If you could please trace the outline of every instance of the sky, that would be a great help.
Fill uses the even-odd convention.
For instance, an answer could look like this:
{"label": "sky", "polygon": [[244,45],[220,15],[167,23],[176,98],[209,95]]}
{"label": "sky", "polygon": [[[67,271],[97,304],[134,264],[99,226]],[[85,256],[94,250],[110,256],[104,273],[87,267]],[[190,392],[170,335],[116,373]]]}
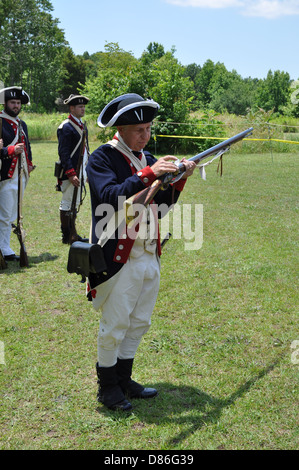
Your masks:
{"label": "sky", "polygon": [[175,48],[175,56],[182,65],[196,64],[201,66],[208,60],[223,63],[229,71],[235,70],[244,78],[266,78],[269,70],[288,72],[292,81],[299,79],[298,47],[299,43],[299,0],[115,0],[110,2],[106,0],[51,0],[54,9],[51,15],[59,20],[59,27],[64,30],[66,39],[75,54],[80,55],[86,51],[90,54],[97,52],[104,52],[106,43],[117,43],[121,49],[132,53],[135,58],[139,59],[152,41],[163,45],[165,52]]}

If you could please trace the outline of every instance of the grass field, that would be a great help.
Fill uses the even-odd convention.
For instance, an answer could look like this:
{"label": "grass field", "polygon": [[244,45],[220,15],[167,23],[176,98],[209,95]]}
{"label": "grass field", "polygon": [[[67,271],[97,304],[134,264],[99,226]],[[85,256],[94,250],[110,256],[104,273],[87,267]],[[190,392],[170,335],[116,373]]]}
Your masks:
{"label": "grass field", "polygon": [[[166,245],[162,257],[162,277],[160,293],[152,319],[152,327],[140,345],[135,362],[134,379],[159,389],[159,396],[151,401],[133,401],[134,411],[128,415],[111,412],[96,403],[96,342],[99,317],[85,297],[85,287],[76,276],[66,272],[68,249],[60,240],[59,206],[60,194],[55,192],[54,163],[57,158],[57,144],[53,142],[32,143],[36,167],[26,191],[24,203],[24,224],[27,234],[26,244],[30,266],[21,270],[16,262],[0,273],[1,297],[0,341],[2,345],[0,372],[1,401],[0,406],[0,449],[4,449],[166,450],[216,449],[235,450],[289,450],[298,448],[298,311],[298,181],[299,157],[296,147],[292,154],[225,155],[223,178],[216,173],[217,163],[207,168],[207,181],[202,181],[197,173],[189,180],[179,204],[203,204],[203,244],[201,249],[185,251],[185,240],[173,239]],[[90,207],[88,194],[78,217],[79,232],[86,237],[89,233]],[[18,251],[18,243],[14,234],[13,245]]]}

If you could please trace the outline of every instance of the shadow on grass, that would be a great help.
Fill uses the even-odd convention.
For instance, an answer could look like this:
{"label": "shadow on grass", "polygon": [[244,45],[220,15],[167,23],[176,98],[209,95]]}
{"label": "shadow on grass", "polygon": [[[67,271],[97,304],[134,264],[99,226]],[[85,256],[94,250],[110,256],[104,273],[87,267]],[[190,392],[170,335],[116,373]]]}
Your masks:
{"label": "shadow on grass", "polygon": [[[166,449],[172,449],[179,445],[190,436],[195,433],[208,424],[218,422],[224,409],[229,407],[242,397],[260,380],[272,371],[278,364],[284,355],[284,352],[272,363],[242,385],[228,397],[222,399],[209,395],[197,388],[183,385],[175,387],[174,385],[167,382],[149,385],[156,387],[159,391],[158,397],[151,400],[132,400],[133,410],[134,415],[147,424],[172,425],[175,430],[179,427],[184,428],[181,432],[172,437],[166,444]],[[104,413],[115,419],[124,419],[124,412],[113,412],[100,406],[97,411],[100,413]]]}
{"label": "shadow on grass", "polygon": [[50,253],[46,252],[44,253],[43,253],[38,256],[29,256],[28,259],[29,264],[28,268],[26,267],[20,267],[19,262],[17,261],[11,261],[7,262],[7,266],[5,269],[1,269],[0,271],[0,275],[3,274],[8,274],[6,275],[14,274],[18,272],[22,273],[25,270],[27,270],[31,268],[35,265],[45,262],[54,261],[58,259],[60,257],[57,255],[53,255]]}

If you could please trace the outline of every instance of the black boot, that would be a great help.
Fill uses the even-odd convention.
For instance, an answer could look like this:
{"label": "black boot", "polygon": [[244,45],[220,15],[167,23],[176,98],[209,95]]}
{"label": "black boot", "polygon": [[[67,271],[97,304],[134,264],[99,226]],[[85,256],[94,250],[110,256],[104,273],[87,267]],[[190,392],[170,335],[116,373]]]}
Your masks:
{"label": "black boot", "polygon": [[62,233],[62,241],[64,244],[68,244],[70,245],[76,241],[89,242],[89,238],[84,238],[77,234],[75,223],[76,217],[75,217],[73,222],[73,226],[71,228],[69,212],[60,210],[61,231]]}
{"label": "black boot", "polygon": [[131,379],[132,370],[133,364],[134,359],[118,359],[116,366],[116,372],[119,379],[119,384],[124,394],[129,398],[143,398],[143,399],[155,397],[158,393],[156,389],[152,388],[146,388]]}
{"label": "black boot", "polygon": [[96,368],[98,380],[99,388],[97,398],[100,403],[102,403],[110,409],[114,410],[118,410],[127,411],[132,409],[132,405],[126,399],[123,393],[121,388],[118,383],[118,378],[116,372],[116,365],[112,367],[101,367],[96,363]]}
{"label": "black boot", "polygon": [[61,225],[62,239],[62,243],[67,244],[71,243],[70,242],[70,227],[68,211],[64,211],[60,210],[60,219]]}

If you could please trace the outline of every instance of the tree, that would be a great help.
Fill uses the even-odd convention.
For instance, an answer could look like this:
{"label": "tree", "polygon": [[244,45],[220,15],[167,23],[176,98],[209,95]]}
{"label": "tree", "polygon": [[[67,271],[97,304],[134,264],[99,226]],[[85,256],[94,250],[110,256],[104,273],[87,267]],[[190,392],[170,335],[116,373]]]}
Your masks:
{"label": "tree", "polygon": [[128,80],[126,74],[116,72],[115,70],[104,69],[98,71],[97,76],[88,78],[84,86],[80,87],[79,91],[87,96],[90,100],[88,107],[89,112],[98,114],[104,107],[107,103],[117,96],[129,92],[128,87]]}
{"label": "tree", "polygon": [[[147,98],[151,98],[158,102],[160,107],[157,119],[155,119],[155,132],[158,134],[171,135],[177,133],[178,127],[177,123],[188,122],[194,93],[193,83],[190,78],[185,76],[185,69],[174,56],[174,50],[167,52],[159,58],[146,65],[141,59],[136,67],[131,72],[129,78],[129,89]],[[172,146],[180,147],[181,143],[177,140],[174,141],[169,140],[159,143],[159,151],[170,151]]]}
{"label": "tree", "polygon": [[155,42],[151,42],[143,53],[140,60],[141,60],[142,64],[147,65],[149,65],[155,61],[159,59],[165,54],[164,47],[160,44]]}
{"label": "tree", "polygon": [[215,71],[215,65],[212,60],[207,60],[201,69],[199,74],[197,74],[194,84],[197,95],[197,99],[201,107],[208,107],[211,100],[211,96],[209,91],[211,82]]}
{"label": "tree", "polygon": [[290,98],[290,102],[291,112],[294,117],[299,117],[299,80],[298,80],[291,82],[290,91],[291,89]]}
{"label": "tree", "polygon": [[254,102],[254,95],[256,88],[256,81],[249,79],[243,79],[235,70],[229,71],[225,68],[224,64],[220,64],[216,64],[214,73],[209,87],[209,91],[211,98],[209,105],[209,108],[219,112],[226,112],[239,115],[245,115],[249,107],[250,109]]}
{"label": "tree", "polygon": [[76,56],[70,47],[68,47],[63,50],[60,67],[61,71],[61,87],[59,91],[60,95],[65,98],[71,94],[77,93],[80,86],[85,84],[86,76],[86,62],[82,56]]}
{"label": "tree", "polygon": [[[183,122],[189,118],[190,104],[193,98],[193,84],[189,77],[184,76],[184,69],[173,55],[173,51],[169,51],[159,57],[151,62],[140,60],[136,60],[134,67],[120,68],[103,68],[99,69],[96,77],[88,78],[85,86],[80,90],[90,98],[89,107],[90,111],[99,113],[107,103],[118,95],[131,92],[139,94],[145,98],[152,98],[160,104],[159,117],[155,122],[157,123],[157,129],[163,129],[163,133],[173,134],[174,130],[173,122]],[[112,63],[116,63],[112,52],[111,59]]]}
{"label": "tree", "polygon": [[184,69],[184,76],[189,77],[192,82],[193,82],[194,88],[194,96],[193,100],[191,104],[192,108],[192,110],[196,110],[200,107],[200,103],[199,99],[200,91],[198,85],[198,81],[201,70],[201,66],[194,63],[191,64],[187,65]]}
{"label": "tree", "polygon": [[24,87],[31,97],[32,109],[39,110],[53,109],[55,97],[60,81],[59,67],[60,55],[66,44],[63,31],[58,28],[58,19],[53,19],[50,13],[53,9],[51,2],[47,0],[20,0],[16,2],[9,0],[1,0],[4,15],[0,15],[0,73],[5,86],[20,85]]}
{"label": "tree", "polygon": [[267,75],[267,78],[262,81],[259,86],[257,90],[255,101],[256,106],[262,108],[267,111],[272,109],[276,112],[279,112],[282,108],[282,107],[287,105],[290,95],[290,76],[287,72],[275,71],[274,73],[270,70]]}
{"label": "tree", "polygon": [[119,44],[110,42],[105,44],[105,52],[98,52],[93,54],[89,56],[89,60],[91,60],[94,64],[96,73],[94,75],[100,71],[113,69],[125,72],[136,64],[137,60],[131,52],[127,52],[120,48]]}
{"label": "tree", "polygon": [[[137,93],[146,98],[150,97],[159,102],[161,108],[159,114],[161,120],[181,121],[187,118],[193,96],[193,85],[189,78],[184,76],[184,69],[173,56],[172,52],[168,52],[147,66],[142,60],[136,62],[134,67],[125,69],[118,67],[99,69],[97,77],[88,79],[85,86],[80,90],[93,97],[90,109],[95,108],[98,110],[105,104],[117,96],[118,94],[132,92]],[[112,54],[111,59],[113,64],[115,59]]]}

